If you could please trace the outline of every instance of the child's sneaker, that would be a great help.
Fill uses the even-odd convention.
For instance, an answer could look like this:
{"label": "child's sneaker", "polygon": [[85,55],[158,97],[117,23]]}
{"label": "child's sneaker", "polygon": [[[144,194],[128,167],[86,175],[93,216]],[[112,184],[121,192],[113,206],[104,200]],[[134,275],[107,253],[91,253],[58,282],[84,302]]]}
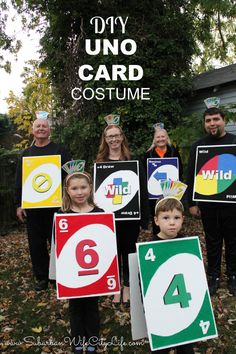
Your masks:
{"label": "child's sneaker", "polygon": [[96,354],[97,352],[95,347],[93,346],[88,346],[86,350],[86,354]]}

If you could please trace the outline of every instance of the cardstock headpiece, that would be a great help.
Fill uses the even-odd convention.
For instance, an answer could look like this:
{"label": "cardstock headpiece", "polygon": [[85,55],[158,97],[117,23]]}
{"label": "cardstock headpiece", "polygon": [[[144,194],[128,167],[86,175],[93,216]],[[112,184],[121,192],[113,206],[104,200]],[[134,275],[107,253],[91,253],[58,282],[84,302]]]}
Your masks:
{"label": "cardstock headpiece", "polygon": [[179,200],[181,200],[188,186],[180,181],[164,180],[163,179],[160,183],[162,191],[164,197],[173,197]]}
{"label": "cardstock headpiece", "polygon": [[205,104],[207,108],[217,107],[218,108],[220,104],[220,98],[218,97],[208,97],[210,98],[206,98],[204,101]]}
{"label": "cardstock headpiece", "polygon": [[37,111],[36,114],[36,118],[39,119],[47,119],[49,114],[48,112],[44,111]]}
{"label": "cardstock headpiece", "polygon": [[159,129],[164,129],[164,123],[160,122],[158,122],[153,125],[154,130]]}
{"label": "cardstock headpiece", "polygon": [[157,202],[155,206],[155,213],[156,215],[157,207],[161,204],[166,200],[169,199],[173,199],[178,201],[180,204],[183,211],[184,211],[184,207],[181,201],[177,198],[173,196],[167,196],[163,198],[162,198],[158,201]]}
{"label": "cardstock headpiece", "polygon": [[110,114],[104,117],[105,122],[106,120],[107,125],[119,125],[120,121],[120,115]]}
{"label": "cardstock headpiece", "polygon": [[84,171],[85,164],[85,160],[72,160],[70,161],[69,161],[62,166],[62,169],[69,175],[73,174],[74,173],[83,173]]}

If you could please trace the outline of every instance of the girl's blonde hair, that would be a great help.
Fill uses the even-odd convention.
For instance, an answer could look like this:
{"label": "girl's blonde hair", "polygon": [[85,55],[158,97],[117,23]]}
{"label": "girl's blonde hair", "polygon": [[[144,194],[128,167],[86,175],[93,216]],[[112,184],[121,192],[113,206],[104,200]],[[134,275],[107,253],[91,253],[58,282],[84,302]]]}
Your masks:
{"label": "girl's blonde hair", "polygon": [[159,213],[162,212],[172,211],[175,209],[176,209],[183,214],[184,214],[184,209],[183,205],[181,201],[174,197],[164,197],[166,198],[159,199],[156,204],[155,209],[155,216],[158,217]]}
{"label": "girl's blonde hair", "polygon": [[96,205],[94,201],[92,183],[92,179],[90,174],[86,172],[78,172],[67,175],[67,176],[64,181],[63,188],[62,208],[60,209],[64,212],[68,212],[70,211],[72,206],[72,202],[67,190],[70,184],[70,181],[74,179],[86,179],[89,184],[91,188],[90,196],[89,196],[88,200],[88,204],[93,206],[96,207]]}
{"label": "girl's blonde hair", "polygon": [[108,125],[104,130],[102,134],[99,147],[98,152],[96,159],[96,162],[104,162],[109,160],[109,147],[106,141],[106,135],[110,128],[115,128],[119,129],[121,136],[122,134],[123,140],[121,144],[121,155],[120,159],[123,160],[129,160],[131,156],[131,153],[129,148],[127,139],[121,127],[117,125]]}

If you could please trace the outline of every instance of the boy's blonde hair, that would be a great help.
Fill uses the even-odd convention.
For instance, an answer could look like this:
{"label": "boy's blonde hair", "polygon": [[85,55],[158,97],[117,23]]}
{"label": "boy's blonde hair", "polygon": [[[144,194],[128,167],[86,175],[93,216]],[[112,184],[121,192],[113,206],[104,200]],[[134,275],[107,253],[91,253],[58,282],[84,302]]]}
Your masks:
{"label": "boy's blonde hair", "polygon": [[164,197],[166,198],[159,199],[156,204],[155,209],[155,217],[158,217],[159,213],[162,212],[172,211],[175,209],[182,213],[183,216],[184,212],[184,208],[183,205],[181,201],[174,197]]}
{"label": "boy's blonde hair", "polygon": [[86,179],[89,184],[91,188],[90,196],[89,196],[88,200],[88,204],[93,206],[96,207],[96,205],[94,201],[92,183],[92,179],[90,174],[86,172],[77,172],[67,175],[67,176],[64,181],[63,188],[63,193],[62,206],[61,210],[64,212],[68,212],[71,210],[72,204],[70,197],[67,190],[70,184],[70,181],[74,179]]}

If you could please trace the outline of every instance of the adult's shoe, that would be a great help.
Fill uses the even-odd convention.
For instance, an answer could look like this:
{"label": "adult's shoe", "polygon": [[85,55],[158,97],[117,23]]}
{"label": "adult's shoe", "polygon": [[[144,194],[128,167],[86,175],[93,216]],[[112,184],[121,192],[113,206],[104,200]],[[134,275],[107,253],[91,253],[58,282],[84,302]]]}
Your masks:
{"label": "adult's shoe", "polygon": [[44,280],[39,280],[36,285],[35,287],[35,291],[39,291],[46,290],[48,287],[48,280],[42,279]]}
{"label": "adult's shoe", "polygon": [[208,283],[209,291],[211,296],[215,295],[219,287],[219,278],[214,276],[208,276]]}
{"label": "adult's shoe", "polygon": [[75,347],[74,350],[74,354],[83,354],[84,352],[82,347]]}
{"label": "adult's shoe", "polygon": [[227,283],[229,292],[234,296],[236,296],[236,277],[235,275],[233,276],[229,276],[228,279]]}

